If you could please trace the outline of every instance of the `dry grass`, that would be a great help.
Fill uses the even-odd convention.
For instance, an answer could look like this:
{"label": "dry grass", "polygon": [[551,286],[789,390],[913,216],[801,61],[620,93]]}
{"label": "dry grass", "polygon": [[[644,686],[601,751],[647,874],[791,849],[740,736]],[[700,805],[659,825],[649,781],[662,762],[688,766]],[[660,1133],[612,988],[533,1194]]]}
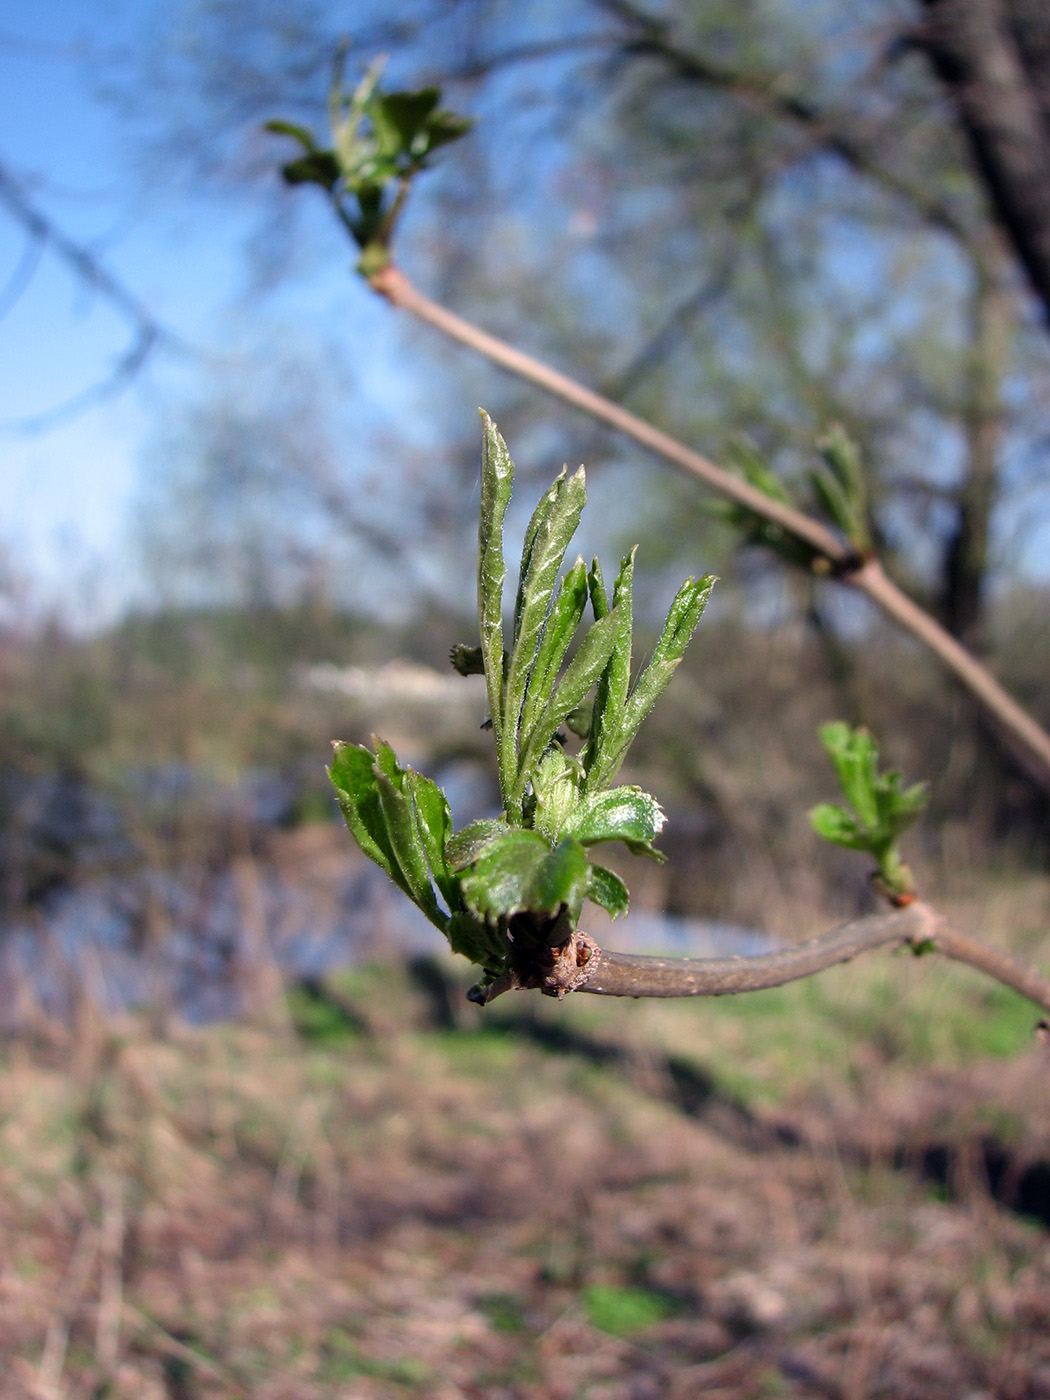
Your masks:
{"label": "dry grass", "polygon": [[[440,978],[389,968],[354,973],[331,998],[292,1000],[299,1035],[225,1025],[156,1042],[134,1021],[63,1049],[10,1046],[0,1081],[0,1387],[2,1396],[257,1397],[261,1400],[396,1397],[642,1400],[649,1396],[1033,1399],[1050,1395],[1050,1066],[1015,1014],[958,987],[959,1022],[996,1021],[999,1037],[924,1040],[902,1011],[907,997],[922,998],[926,961],[876,966],[828,988],[826,1002],[667,1007],[508,1000],[498,1015],[446,1001]],[[845,1002],[847,1025],[827,1013]]]}

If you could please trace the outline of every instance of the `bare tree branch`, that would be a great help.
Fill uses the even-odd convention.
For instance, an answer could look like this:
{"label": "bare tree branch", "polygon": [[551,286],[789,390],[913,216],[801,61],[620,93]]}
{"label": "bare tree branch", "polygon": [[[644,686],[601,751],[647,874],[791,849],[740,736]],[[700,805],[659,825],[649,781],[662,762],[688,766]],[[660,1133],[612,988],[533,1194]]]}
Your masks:
{"label": "bare tree branch", "polygon": [[27,250],[0,297],[0,315],[6,314],[28,284],[45,249],[53,251],[73,272],[81,282],[97,291],[132,325],[133,341],[119,358],[112,371],[104,379],[56,407],[28,417],[2,421],[0,429],[28,432],[38,431],[77,414],[96,403],[121,391],[139,372],[155,348],[161,343],[182,353],[194,353],[191,347],[177,334],[161,323],[124,283],[114,276],[90,250],[65,233],[27,195],[21,181],[0,161],[0,201],[12,218],[25,229],[29,240]]}
{"label": "bare tree branch", "polygon": [[953,100],[996,211],[1046,311],[1050,315],[1050,25],[1044,0],[924,0],[925,22],[914,34]]}
{"label": "bare tree branch", "polygon": [[938,952],[954,960],[966,963],[1050,1012],[1050,981],[1034,970],[1023,967],[1006,954],[951,926],[937,911],[918,901],[902,909],[850,922],[802,944],[765,955],[747,958],[683,959],[633,956],[600,949],[589,957],[583,979],[574,989],[599,995],[649,997],[720,996],[770,988],[807,977],[879,947],[908,946],[917,952]]}
{"label": "bare tree branch", "polygon": [[709,488],[775,524],[811,548],[830,574],[867,595],[879,608],[930,650],[1001,727],[1033,781],[1050,791],[1050,735],[945,628],[897,587],[874,558],[862,559],[823,524],[795,508],[776,501],[661,430],[587,387],[470,323],[426,297],[391,263],[372,278],[371,286],[391,302],[498,365],[638,442],[641,446],[693,476]]}
{"label": "bare tree branch", "polygon": [[854,114],[822,108],[807,97],[786,87],[782,75],[757,68],[739,68],[682,46],[672,39],[668,25],[627,0],[601,0],[601,8],[625,24],[629,32],[620,45],[624,55],[657,58],[669,71],[682,80],[722,89],[810,134],[823,149],[831,152],[852,168],[907,204],[925,223],[967,244],[973,231],[955,207],[927,184],[911,178],[887,164],[880,156],[878,140],[865,138]]}

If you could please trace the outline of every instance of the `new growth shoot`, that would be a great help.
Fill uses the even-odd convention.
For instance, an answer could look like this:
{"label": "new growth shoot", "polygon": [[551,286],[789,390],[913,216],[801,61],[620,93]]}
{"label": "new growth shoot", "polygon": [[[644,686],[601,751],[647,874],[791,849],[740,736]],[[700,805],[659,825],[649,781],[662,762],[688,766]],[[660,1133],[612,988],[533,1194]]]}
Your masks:
{"label": "new growth shoot", "polygon": [[360,846],[447,937],[452,948],[483,969],[476,1000],[505,985],[536,986],[560,996],[578,981],[593,945],[577,928],[588,898],[615,917],[628,911],[629,891],[618,875],[589,858],[592,847],[619,840],[635,853],[662,860],[653,843],[665,820],[656,798],[634,785],[612,786],[639,727],[669,682],[703,613],[715,577],[685,580],[672,604],[649,664],[631,679],[633,550],[623,559],[609,596],[597,558],[588,570],[581,557],[561,572],[586,499],[584,469],[561,473],[541,498],[526,529],[511,624],[505,629],[503,524],[512,489],[514,464],[491,418],[484,414],[478,570],[479,645],[453,647],[451,663],[462,674],[485,674],[503,809],[499,818],[478,821],[453,834],[446,796],[432,781],[401,765],[390,746],[376,739],[374,749],[338,742],[330,772],[347,825]]}

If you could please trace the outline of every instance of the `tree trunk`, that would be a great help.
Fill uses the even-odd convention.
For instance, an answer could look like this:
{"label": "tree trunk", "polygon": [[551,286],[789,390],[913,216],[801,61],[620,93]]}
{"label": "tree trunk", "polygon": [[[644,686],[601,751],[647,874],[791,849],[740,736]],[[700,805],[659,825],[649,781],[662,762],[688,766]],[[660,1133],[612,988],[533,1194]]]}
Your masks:
{"label": "tree trunk", "polygon": [[945,554],[943,581],[944,619],[949,630],[972,650],[981,651],[984,641],[984,610],[991,516],[998,496],[999,456],[1003,427],[1001,387],[1006,368],[1012,311],[1001,260],[995,253],[982,252],[976,260],[976,278],[966,424],[968,459],[957,499],[958,520]]}
{"label": "tree trunk", "polygon": [[920,41],[937,73],[951,95],[999,221],[1008,234],[1036,292],[1050,317],[1050,9],[1045,0],[924,0],[925,18]]}

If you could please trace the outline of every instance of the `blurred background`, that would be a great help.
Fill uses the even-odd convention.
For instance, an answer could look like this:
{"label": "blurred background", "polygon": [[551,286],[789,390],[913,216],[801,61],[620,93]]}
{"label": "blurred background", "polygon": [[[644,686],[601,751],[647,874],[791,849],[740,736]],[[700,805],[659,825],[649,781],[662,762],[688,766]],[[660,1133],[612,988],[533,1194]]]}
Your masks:
{"label": "blurred background", "polygon": [[[1050,338],[1039,256],[982,143],[976,62],[999,36],[1031,90],[1050,178],[1050,38],[1039,5],[983,0],[969,30],[947,0],[777,4],[310,0],[7,0],[0,16],[0,1117],[1,1345],[16,1359],[9,1394],[522,1395],[1050,1395],[1045,1078],[1025,1005],[949,970],[894,961],[722,1008],[466,1007],[463,975],[344,834],[323,773],[330,740],[382,736],[445,786],[459,824],[496,806],[482,691],[447,668],[449,646],[473,639],[479,403],[496,417],[519,467],[506,551],[512,561],[531,503],[564,462],[587,464],[589,505],[576,546],[607,569],[637,540],[640,626],[652,638],[681,576],[712,570],[721,580],[686,661],[632,754],[632,771],[666,806],[666,867],[620,862],[635,901],[617,946],[749,952],[765,935],[792,940],[875,906],[862,862],[816,844],[805,813],[833,790],[815,729],[830,717],[869,724],[890,763],[931,782],[931,807],[908,845],[922,888],[982,934],[1045,966],[1050,944],[1049,795],[927,655],[848,592],[746,546],[692,483],[391,308],[352,271],[356,253],[316,192],[282,185],[289,143],[262,130],[278,115],[323,131],[334,52],[348,38],[350,77],[384,53],[389,87],[433,85],[476,126],[418,181],[398,231],[397,261],[424,292],[725,462],[753,443],[787,482],[804,482],[821,431],[842,422],[862,449],[879,552],[890,573],[973,650],[1044,724],[1050,723]],[[549,1158],[564,1159],[565,1190],[550,1204]]]}

